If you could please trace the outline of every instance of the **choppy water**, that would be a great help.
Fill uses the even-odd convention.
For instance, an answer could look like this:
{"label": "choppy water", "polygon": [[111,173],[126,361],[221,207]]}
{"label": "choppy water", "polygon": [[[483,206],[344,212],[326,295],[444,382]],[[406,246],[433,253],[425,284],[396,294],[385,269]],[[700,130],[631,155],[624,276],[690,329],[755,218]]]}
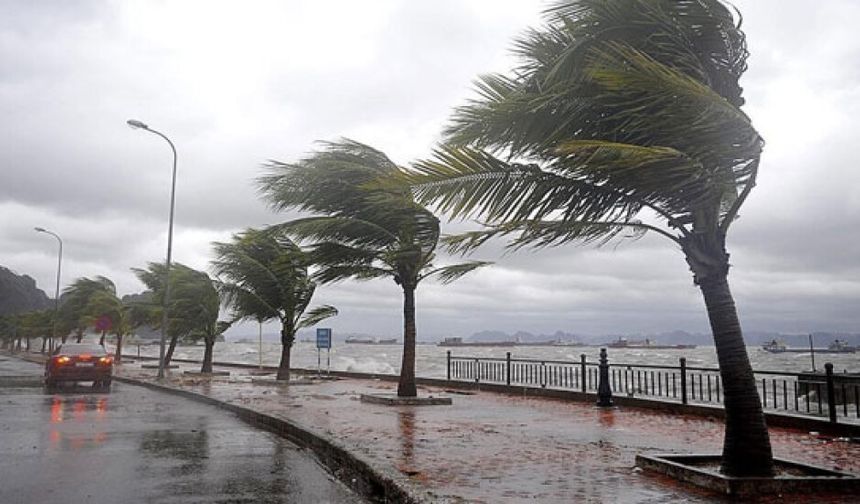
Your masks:
{"label": "choppy water", "polygon": [[[416,349],[416,374],[425,377],[444,377],[446,373],[446,351],[450,349],[455,356],[504,358],[509,350],[514,358],[543,360],[580,361],[580,354],[585,354],[589,362],[597,362],[600,347],[473,347],[449,348],[432,345],[418,345]],[[396,374],[399,370],[402,357],[402,345],[335,344],[330,353],[331,370],[356,372]],[[610,363],[620,363],[677,366],[681,357],[686,357],[688,367],[717,367],[714,346],[701,346],[694,349],[672,350],[608,349]],[[758,370],[801,372],[813,369],[809,353],[792,353],[774,354],[766,352],[759,347],[747,347],[753,369]],[[221,342],[215,345],[214,355],[215,361],[257,364],[260,358],[258,344]],[[815,354],[816,369],[822,370],[825,362],[833,362],[835,372],[847,371],[860,372],[860,354]],[[292,353],[292,367],[316,368],[318,355],[314,342],[295,342]],[[277,366],[280,358],[280,344],[263,342],[263,365]],[[181,346],[176,349],[174,357],[199,360],[203,355],[203,346]],[[158,356],[158,345],[140,347],[141,355]],[[321,351],[321,368],[326,369],[326,351]],[[125,353],[135,354],[138,347],[128,346]]]}

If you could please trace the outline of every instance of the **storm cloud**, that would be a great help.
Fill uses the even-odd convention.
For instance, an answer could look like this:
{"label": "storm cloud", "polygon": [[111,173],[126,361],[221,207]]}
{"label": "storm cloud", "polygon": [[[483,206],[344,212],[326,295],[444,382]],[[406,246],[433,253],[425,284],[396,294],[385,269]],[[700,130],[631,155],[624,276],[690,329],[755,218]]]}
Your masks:
{"label": "storm cloud", "polygon": [[[403,165],[429,155],[452,108],[473,95],[470,82],[479,74],[510,69],[516,61],[508,54],[513,36],[539,23],[544,2],[528,0],[216,2],[0,1],[0,264],[33,277],[48,292],[54,283],[56,244],[50,237],[33,232],[34,225],[54,230],[65,239],[64,285],[81,276],[105,275],[115,280],[122,294],[143,290],[128,268],[163,259],[166,242],[171,153],[163,139],[125,127],[125,119],[138,118],[172,138],[179,152],[174,259],[197,268],[207,268],[212,240],[225,240],[240,229],[283,221],[291,215],[272,213],[257,195],[254,181],[267,160],[293,161],[313,150],[315,141],[349,137],[373,145]],[[800,0],[738,0],[751,54],[744,79],[746,110],[767,142],[757,185],[731,232],[728,245],[733,266],[730,279],[745,328],[797,332],[816,330],[860,331],[860,205],[856,145],[860,98],[860,40],[851,21],[860,18],[860,5],[850,0],[821,0],[814,9]],[[648,237],[599,249],[573,246],[505,254],[500,243],[492,243],[474,256],[497,263],[445,287],[429,281],[418,289],[419,336],[465,335],[483,329],[604,333],[708,330],[704,307],[680,252],[666,239]],[[336,304],[342,314],[330,322],[335,331],[397,335],[401,329],[399,288],[390,280],[365,283],[345,282],[319,288],[316,302]],[[446,223],[448,233],[469,228],[471,222]]]}

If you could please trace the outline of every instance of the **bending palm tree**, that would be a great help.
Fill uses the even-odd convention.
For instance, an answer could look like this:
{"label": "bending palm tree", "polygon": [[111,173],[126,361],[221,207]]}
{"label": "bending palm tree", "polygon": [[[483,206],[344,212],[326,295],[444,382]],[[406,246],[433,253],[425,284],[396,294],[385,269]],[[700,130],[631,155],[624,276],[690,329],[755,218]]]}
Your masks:
{"label": "bending palm tree", "polygon": [[338,313],[333,306],[324,305],[305,313],[317,285],[308,276],[308,256],[283,233],[273,230],[261,230],[249,229],[235,235],[231,243],[214,243],[216,259],[212,263],[217,276],[226,280],[219,284],[219,289],[227,305],[232,307],[234,320],[244,319],[261,322],[276,319],[281,323],[282,354],[277,375],[277,380],[289,380],[291,349],[297,329],[309,327]]}
{"label": "bending palm tree", "polygon": [[435,202],[455,216],[478,215],[490,225],[487,229],[453,238],[452,248],[466,252],[495,236],[513,235],[510,247],[549,246],[575,241],[603,243],[615,237],[633,237],[653,231],[681,249],[705,300],[715,342],[725,394],[726,429],[722,462],[723,473],[740,476],[768,475],[773,473],[771,445],[727,277],[729,265],[725,244],[727,231],[755,183],[763,141],[740,108],[744,102],[738,80],[746,68],[747,53],[744,36],[727,9],[719,0],[568,0],[548,9],[545,29],[529,31],[515,46],[523,62],[514,77],[491,75],[479,80],[480,98],[458,109],[447,132],[449,143],[437,152],[435,159],[417,164],[411,180],[423,202]]}
{"label": "bending palm tree", "polygon": [[431,212],[414,201],[409,186],[392,177],[402,171],[385,154],[366,145],[349,140],[325,144],[327,148],[295,164],[272,162],[268,167],[270,172],[260,180],[262,192],[276,209],[298,208],[318,215],[288,222],[279,226],[301,240],[311,240],[310,253],[313,262],[319,269],[314,277],[325,283],[352,278],[363,280],[385,277],[392,278],[403,292],[404,347],[398,391],[400,397],[415,397],[417,393],[415,381],[415,291],[420,281],[436,273],[445,284],[486,263],[477,261],[437,268],[432,265],[439,238],[439,221]]}
{"label": "bending palm tree", "polygon": [[95,324],[100,319],[110,321],[103,328],[102,345],[105,332],[110,332],[116,336],[115,361],[119,363],[122,357],[122,347],[124,336],[130,332],[133,328],[131,307],[123,303],[113,290],[98,290],[91,295],[85,309],[90,324]]}
{"label": "bending palm tree", "polygon": [[230,327],[231,323],[218,321],[220,305],[220,297],[211,278],[204,272],[188,268],[185,274],[181,274],[171,289],[171,305],[169,310],[176,313],[173,331],[193,340],[203,339],[204,345],[204,355],[201,368],[202,373],[212,373],[213,350],[216,338]]}
{"label": "bending palm tree", "polygon": [[[212,337],[203,337],[206,344],[214,344],[215,333],[219,304],[219,298],[211,280],[205,272],[196,270],[180,263],[172,263],[170,270],[170,283],[171,299],[168,308],[168,321],[167,334],[170,338],[165,356],[165,365],[169,365],[179,340],[202,332]],[[162,323],[165,269],[165,263],[149,263],[147,269],[131,268],[135,274],[148,289],[147,303],[138,302],[134,305],[138,313],[136,318],[146,318],[149,325],[159,328]],[[207,368],[206,357],[211,357],[211,346],[207,346],[202,367]],[[211,372],[211,360],[208,366]]]}
{"label": "bending palm tree", "polygon": [[[116,296],[116,287],[111,280],[103,276],[98,276],[93,278],[79,278],[63,291],[63,303],[60,310],[60,331],[62,335],[61,341],[65,344],[66,336],[70,331],[74,330],[76,334],[76,342],[80,343],[86,330],[95,320],[89,306],[92,296],[109,295]],[[101,337],[100,344],[104,344],[104,331]]]}

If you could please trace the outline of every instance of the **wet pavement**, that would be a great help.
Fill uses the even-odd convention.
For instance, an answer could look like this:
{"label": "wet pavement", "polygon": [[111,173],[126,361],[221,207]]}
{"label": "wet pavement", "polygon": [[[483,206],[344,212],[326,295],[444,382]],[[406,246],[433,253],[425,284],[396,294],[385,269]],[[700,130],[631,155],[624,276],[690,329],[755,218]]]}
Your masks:
{"label": "wet pavement", "polygon": [[[196,369],[195,365],[188,365],[168,375],[168,384],[277,416],[342,446],[428,502],[644,502],[727,502],[723,497],[638,470],[633,463],[638,452],[720,453],[724,428],[719,420],[632,408],[601,409],[589,404],[530,397],[515,397],[483,392],[465,394],[419,386],[421,395],[452,395],[452,406],[387,406],[361,403],[358,399],[361,393],[394,393],[396,383],[374,380],[347,379],[288,385],[253,383],[245,371],[230,368],[231,376],[207,379],[181,375],[183,369]],[[823,437],[803,431],[773,428],[771,432],[775,455],[860,474],[860,444]],[[769,502],[856,502],[856,497],[813,495],[774,496]],[[122,370],[123,375],[152,381],[153,372],[131,364]]]}
{"label": "wet pavement", "polygon": [[111,393],[95,392],[88,386],[69,387],[56,394],[46,394],[38,387],[18,385],[9,378],[23,375],[40,376],[43,367],[0,355],[0,503],[242,503],[350,503],[365,502],[327,472],[312,454],[273,434],[253,428],[222,409],[131,385],[114,383]]}

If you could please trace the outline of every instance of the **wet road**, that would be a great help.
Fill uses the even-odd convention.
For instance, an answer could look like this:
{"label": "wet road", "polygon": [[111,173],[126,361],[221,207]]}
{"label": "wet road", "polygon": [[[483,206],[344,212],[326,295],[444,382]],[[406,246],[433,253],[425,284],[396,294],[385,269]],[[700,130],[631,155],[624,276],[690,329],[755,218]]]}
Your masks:
{"label": "wet road", "polygon": [[365,502],[324,470],[310,453],[270,433],[252,428],[230,414],[214,407],[116,382],[111,393],[95,393],[88,387],[74,387],[56,394],[46,394],[38,387],[23,385],[9,376],[40,375],[42,367],[0,355],[0,503],[255,503],[283,502],[300,503],[342,503]]}

